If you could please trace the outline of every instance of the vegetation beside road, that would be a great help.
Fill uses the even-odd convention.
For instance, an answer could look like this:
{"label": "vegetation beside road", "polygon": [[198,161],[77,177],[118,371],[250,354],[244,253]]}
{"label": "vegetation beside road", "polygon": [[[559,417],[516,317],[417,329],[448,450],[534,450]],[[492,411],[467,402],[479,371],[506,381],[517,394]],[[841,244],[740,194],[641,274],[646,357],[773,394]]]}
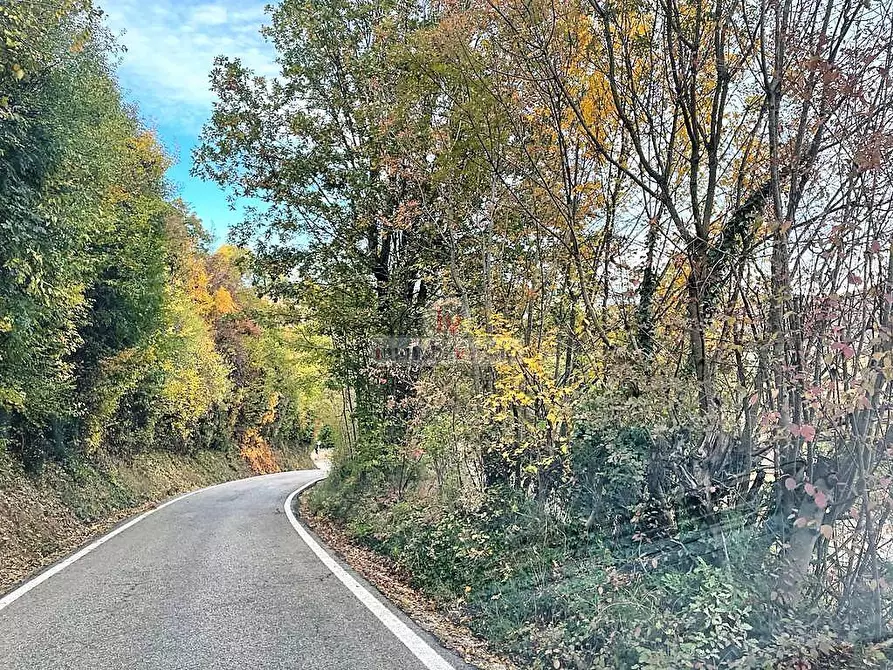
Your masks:
{"label": "vegetation beside road", "polygon": [[332,475],[310,498],[314,509],[342,522],[358,540],[395,559],[426,592],[463,611],[475,629],[506,646],[526,668],[683,668],[880,666],[893,615],[893,503],[892,172],[891,3],[727,1],[553,2],[502,0],[420,3],[397,0],[283,0],[273,8],[266,33],[280,56],[278,77],[258,77],[239,60],[220,57],[211,75],[217,101],[195,156],[197,174],[266,205],[234,230],[234,239],[254,246],[254,273],[263,289],[303,310],[331,340],[330,374],[346,409]]}
{"label": "vegetation beside road", "polygon": [[336,519],[314,513],[309,505],[312,489],[303,493],[295,504],[302,522],[318,535],[330,551],[336,552],[341,558],[422,628],[437,638],[444,647],[453,651],[472,667],[482,670],[518,670],[516,666],[504,655],[494,653],[494,649],[499,645],[473,633],[457,607],[444,608],[443,603],[422,592],[413,581],[413,576],[393,558],[361,541]]}
{"label": "vegetation beside road", "polygon": [[177,198],[164,174],[171,162],[153,132],[122,97],[114,72],[119,47],[106,29],[99,9],[82,0],[0,4],[0,527],[3,586],[89,534],[93,528],[133,508],[194,486],[311,463],[306,455],[325,424],[337,421],[338,405],[329,398],[321,375],[325,337],[312,334],[290,312],[255,293],[246,274],[247,252],[230,245],[212,249],[210,237],[187,205]]}

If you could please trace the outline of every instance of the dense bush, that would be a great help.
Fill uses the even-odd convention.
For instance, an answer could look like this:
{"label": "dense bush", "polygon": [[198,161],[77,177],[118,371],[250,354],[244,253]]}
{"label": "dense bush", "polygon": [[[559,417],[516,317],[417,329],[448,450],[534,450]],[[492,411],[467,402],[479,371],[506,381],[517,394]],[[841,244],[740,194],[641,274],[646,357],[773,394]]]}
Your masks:
{"label": "dense bush", "polygon": [[[237,449],[261,472],[277,468],[273,449],[307,450],[313,433],[332,417],[315,412],[329,401],[316,368],[319,355],[302,345],[301,328],[279,317],[282,309],[257,297],[242,272],[243,252],[227,246],[211,254],[200,221],[173,195],[164,175],[170,162],[154,135],[122,99],[113,68],[118,49],[89,0],[52,0],[20,7],[0,6],[0,441],[34,470],[48,459],[66,460],[107,455],[126,458],[150,449],[187,453],[198,448]],[[324,349],[325,339],[316,338],[315,346]]]}
{"label": "dense bush", "polygon": [[310,508],[337,521],[358,541],[393,559],[422,591],[439,600],[477,633],[498,644],[526,668],[636,668],[658,670],[685,668],[882,668],[887,661],[881,650],[873,649],[857,621],[846,622],[819,603],[795,613],[776,602],[772,594],[773,580],[760,566],[761,550],[742,535],[728,537],[729,564],[718,565],[689,550],[676,554],[663,547],[652,553],[617,540],[609,528],[582,532],[579,522],[568,524],[550,517],[527,498],[512,490],[494,490],[480,499],[449,502],[411,495],[398,501],[383,478],[377,478],[359,463],[346,461],[311,494]]}

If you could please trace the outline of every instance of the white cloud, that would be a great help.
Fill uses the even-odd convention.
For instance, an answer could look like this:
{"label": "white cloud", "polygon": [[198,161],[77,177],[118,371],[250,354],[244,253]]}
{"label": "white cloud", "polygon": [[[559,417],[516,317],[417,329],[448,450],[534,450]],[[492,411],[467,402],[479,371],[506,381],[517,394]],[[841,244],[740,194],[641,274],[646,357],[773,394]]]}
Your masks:
{"label": "white cloud", "polygon": [[192,19],[195,23],[215,26],[226,24],[228,17],[228,11],[226,6],[218,4],[208,4],[195,7],[192,12]]}
{"label": "white cloud", "polygon": [[212,3],[191,3],[185,0],[155,0],[150,4],[143,0],[107,0],[103,5],[110,27],[127,50],[122,56],[119,74],[127,96],[138,103],[143,113],[159,122],[176,124],[187,132],[195,132],[209,115],[214,96],[210,90],[208,76],[215,57],[220,54],[242,59],[243,63],[260,74],[276,75],[273,48],[257,32],[266,21],[262,4],[249,6],[240,0],[228,0]]}

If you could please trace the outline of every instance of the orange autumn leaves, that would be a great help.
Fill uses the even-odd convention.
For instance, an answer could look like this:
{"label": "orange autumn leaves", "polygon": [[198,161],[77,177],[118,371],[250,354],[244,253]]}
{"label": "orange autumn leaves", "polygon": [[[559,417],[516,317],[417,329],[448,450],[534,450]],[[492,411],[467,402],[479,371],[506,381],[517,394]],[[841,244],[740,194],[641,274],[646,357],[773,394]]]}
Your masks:
{"label": "orange autumn leaves", "polygon": [[[280,468],[273,451],[269,444],[255,427],[250,427],[243,433],[240,445],[240,456],[246,461],[253,472],[257,474],[267,474],[279,472]],[[261,426],[271,424],[277,419],[277,411],[281,398],[279,394],[274,392],[269,399],[267,410],[260,419]]]}
{"label": "orange autumn leaves", "polygon": [[240,447],[240,456],[246,461],[253,472],[257,474],[279,473],[280,469],[269,443],[260,435],[257,429],[252,427],[246,430],[243,435]]}

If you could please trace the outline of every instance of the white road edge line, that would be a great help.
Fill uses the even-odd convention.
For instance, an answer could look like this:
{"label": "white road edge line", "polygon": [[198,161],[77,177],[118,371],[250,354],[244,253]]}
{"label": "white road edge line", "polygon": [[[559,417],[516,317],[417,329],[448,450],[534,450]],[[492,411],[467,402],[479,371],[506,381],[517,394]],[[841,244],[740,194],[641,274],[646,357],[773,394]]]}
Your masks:
{"label": "white road edge line", "polygon": [[[0,599],[0,612],[8,606],[42,583],[71,565],[114,537],[143,520],[152,514],[166,507],[193,495],[239,481],[243,481],[254,478],[249,477],[241,480],[233,480],[216,484],[179,495],[143,513],[111,531],[38,575],[7,594]],[[270,475],[262,475],[257,478],[264,477]],[[290,474],[288,473],[273,473],[278,474]]]}
{"label": "white road edge line", "polygon": [[[120,526],[46,570],[0,599],[0,612],[8,606],[39,585],[96,549],[100,546],[152,514],[174,503],[208,489],[199,489],[178,496],[159,505],[143,513]],[[217,485],[206,488],[213,488]]]}
{"label": "white road edge line", "polygon": [[430,670],[455,670],[452,666],[429,645],[337,563],[320,544],[316,542],[296,518],[292,510],[293,499],[304,490],[320,480],[314,480],[302,486],[287,497],[284,506],[284,510],[289,521],[301,538],[321,561],[353,594],[372,614]]}

